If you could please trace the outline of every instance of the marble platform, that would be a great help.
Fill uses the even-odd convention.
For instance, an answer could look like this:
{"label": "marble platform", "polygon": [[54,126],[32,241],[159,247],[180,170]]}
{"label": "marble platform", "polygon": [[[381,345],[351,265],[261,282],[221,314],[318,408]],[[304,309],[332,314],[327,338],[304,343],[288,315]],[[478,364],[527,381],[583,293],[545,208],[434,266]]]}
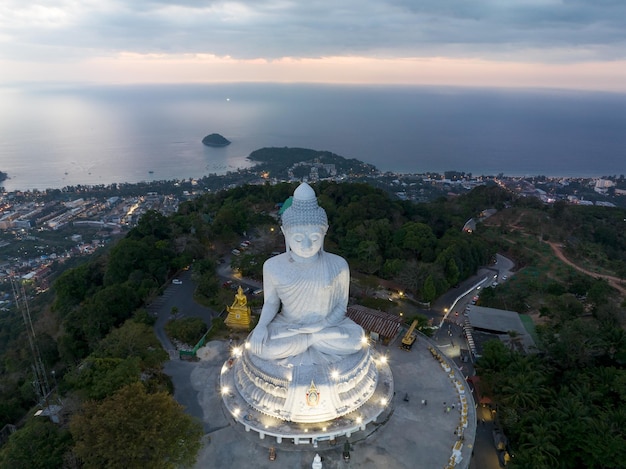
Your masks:
{"label": "marble platform", "polygon": [[[385,355],[368,349],[354,356],[343,365],[351,370],[361,370],[369,379],[364,379],[372,389],[362,390],[349,403],[353,406],[341,413],[334,409],[330,412],[321,405],[330,403],[323,400],[324,394],[330,394],[329,382],[335,380],[340,383],[339,372],[334,379],[329,367],[326,374],[317,369],[317,376],[321,377],[320,384],[315,384],[321,397],[320,407],[311,414],[319,417],[312,419],[306,413],[306,409],[298,412],[298,422],[287,418],[281,412],[250,404],[250,396],[241,390],[240,379],[244,369],[254,358],[236,350],[222,367],[220,378],[220,387],[224,404],[233,419],[242,425],[247,432],[256,432],[261,440],[268,436],[275,438],[278,444],[287,439],[297,445],[316,445],[323,441],[333,441],[342,436],[349,437],[357,431],[366,432],[368,424],[378,422],[388,409],[394,394],[393,377]],[[308,386],[315,381],[310,378],[313,371],[304,366],[296,374],[301,375],[299,385],[291,387],[305,398]],[[283,401],[288,401],[289,396],[285,395]],[[273,402],[270,395],[266,402]],[[292,406],[299,409],[304,405]],[[318,418],[322,415],[331,418]],[[314,409],[319,406],[310,406]]]}

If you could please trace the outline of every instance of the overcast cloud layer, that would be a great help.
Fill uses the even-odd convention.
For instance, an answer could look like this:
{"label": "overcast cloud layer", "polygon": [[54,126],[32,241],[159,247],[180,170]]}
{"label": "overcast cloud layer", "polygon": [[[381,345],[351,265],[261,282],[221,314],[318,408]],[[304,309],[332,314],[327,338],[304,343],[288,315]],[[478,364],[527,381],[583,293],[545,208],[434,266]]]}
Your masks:
{"label": "overcast cloud layer", "polygon": [[116,57],[120,54],[165,55],[197,54],[246,60],[261,59],[272,61],[283,58],[359,57],[383,59],[438,57],[549,64],[616,61],[626,59],[626,0],[243,0],[239,1],[95,0],[3,0],[0,5],[0,61],[8,62],[65,63],[96,57]]}

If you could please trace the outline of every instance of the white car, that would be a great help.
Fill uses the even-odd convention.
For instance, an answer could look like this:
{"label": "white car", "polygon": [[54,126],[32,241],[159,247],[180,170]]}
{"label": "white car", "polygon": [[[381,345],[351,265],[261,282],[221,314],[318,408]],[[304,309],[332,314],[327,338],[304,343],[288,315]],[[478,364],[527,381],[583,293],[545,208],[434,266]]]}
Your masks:
{"label": "white car", "polygon": [[182,284],[182,280],[178,279],[173,279],[172,282],[173,284],[178,285]]}

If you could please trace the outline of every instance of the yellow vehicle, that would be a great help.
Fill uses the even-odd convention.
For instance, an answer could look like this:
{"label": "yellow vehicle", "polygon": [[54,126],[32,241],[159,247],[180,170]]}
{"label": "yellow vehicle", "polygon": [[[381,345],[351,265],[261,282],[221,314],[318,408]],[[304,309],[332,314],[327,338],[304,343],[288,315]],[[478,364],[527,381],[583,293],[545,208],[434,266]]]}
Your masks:
{"label": "yellow vehicle", "polygon": [[412,324],[403,338],[401,347],[405,350],[410,351],[415,341],[416,341],[417,335],[415,331],[418,321],[414,320]]}

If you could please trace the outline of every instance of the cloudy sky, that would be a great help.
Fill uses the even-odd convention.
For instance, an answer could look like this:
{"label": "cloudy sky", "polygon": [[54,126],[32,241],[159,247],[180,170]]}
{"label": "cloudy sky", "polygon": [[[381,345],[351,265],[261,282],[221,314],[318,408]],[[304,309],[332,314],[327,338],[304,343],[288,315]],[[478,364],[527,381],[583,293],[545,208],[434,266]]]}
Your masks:
{"label": "cloudy sky", "polygon": [[118,83],[238,82],[245,81],[462,85],[467,86],[532,86],[605,90],[626,92],[626,0],[225,0],[1,0],[0,5],[0,84],[40,81]]}

